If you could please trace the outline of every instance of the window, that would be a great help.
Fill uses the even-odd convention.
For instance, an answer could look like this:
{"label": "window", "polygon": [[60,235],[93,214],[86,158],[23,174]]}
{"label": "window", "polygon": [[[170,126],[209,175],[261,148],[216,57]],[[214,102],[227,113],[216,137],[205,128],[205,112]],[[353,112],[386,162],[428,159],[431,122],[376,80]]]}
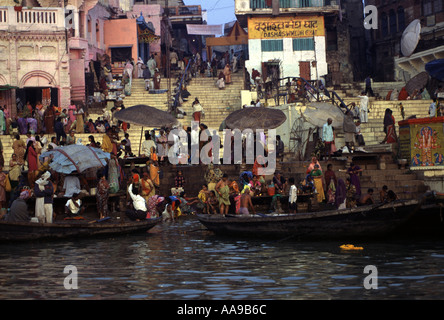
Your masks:
{"label": "window", "polygon": [[261,43],[261,48],[263,52],[270,52],[283,51],[283,40],[281,39],[279,40],[262,40]]}
{"label": "window", "polygon": [[425,16],[432,15],[433,13],[433,0],[424,0],[423,3],[423,15]]}
{"label": "window", "polygon": [[293,51],[313,51],[314,49],[314,39],[312,38],[300,38],[298,39],[293,39]]}
{"label": "window", "polygon": [[337,33],[336,27],[331,29],[327,28],[327,34],[326,32],[327,37],[326,41],[327,45],[327,51],[336,51],[338,50]]}
{"label": "window", "polygon": [[443,9],[443,1],[441,0],[434,0],[433,6],[433,10],[436,14],[436,12],[441,12]]}
{"label": "window", "polygon": [[272,6],[272,0],[250,0],[250,8],[254,10],[255,9],[267,8],[271,8]]}
{"label": "window", "polygon": [[422,12],[423,16],[428,16],[433,15],[436,13],[443,11],[443,0],[423,0],[422,3]]}
{"label": "window", "polygon": [[388,34],[388,21],[386,13],[382,13],[381,16],[381,35],[382,37],[386,37]]}
{"label": "window", "polygon": [[390,10],[389,13],[389,18],[390,30],[390,34],[395,35],[397,31],[397,27],[396,14],[394,10]]}
{"label": "window", "polygon": [[398,19],[398,31],[403,31],[405,28],[405,16],[404,9],[403,7],[399,7],[397,11]]}

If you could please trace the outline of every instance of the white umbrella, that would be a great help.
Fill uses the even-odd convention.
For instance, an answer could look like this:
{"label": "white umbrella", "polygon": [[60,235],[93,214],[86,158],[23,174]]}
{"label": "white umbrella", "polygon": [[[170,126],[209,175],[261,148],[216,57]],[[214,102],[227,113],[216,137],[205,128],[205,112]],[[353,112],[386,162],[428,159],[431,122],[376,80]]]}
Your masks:
{"label": "white umbrella", "polygon": [[337,106],[331,103],[323,102],[313,102],[308,105],[306,109],[303,113],[303,115],[308,122],[317,127],[322,127],[326,123],[328,118],[332,118],[332,127],[342,127],[343,124],[344,114]]}
{"label": "white umbrella", "polygon": [[407,57],[411,56],[411,55],[414,51],[415,50],[420,38],[421,27],[420,20],[416,19],[410,23],[404,31],[402,35],[401,42],[401,51],[404,56]]}

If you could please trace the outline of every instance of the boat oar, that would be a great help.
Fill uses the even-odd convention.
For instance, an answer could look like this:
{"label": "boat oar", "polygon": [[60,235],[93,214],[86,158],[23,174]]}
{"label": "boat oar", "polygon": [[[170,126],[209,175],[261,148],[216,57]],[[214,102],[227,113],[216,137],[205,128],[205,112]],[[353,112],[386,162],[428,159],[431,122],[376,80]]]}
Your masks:
{"label": "boat oar", "polygon": [[106,221],[106,220],[110,219],[110,217],[107,217],[103,218],[95,220],[88,222],[90,224],[98,222]]}

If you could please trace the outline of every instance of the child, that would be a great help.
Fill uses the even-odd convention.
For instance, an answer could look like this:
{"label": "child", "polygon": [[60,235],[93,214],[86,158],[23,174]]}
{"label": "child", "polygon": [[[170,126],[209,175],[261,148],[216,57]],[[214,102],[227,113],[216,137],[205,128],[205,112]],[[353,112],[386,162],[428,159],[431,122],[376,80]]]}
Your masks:
{"label": "child", "polygon": [[210,214],[216,214],[219,212],[217,211],[219,202],[216,196],[216,194],[214,190],[212,190],[211,189],[209,198],[207,200],[207,213]]}
{"label": "child", "polygon": [[162,220],[165,221],[169,220],[174,221],[177,217],[181,215],[181,212],[179,207],[180,205],[180,200],[176,198],[178,197],[172,196],[171,196],[166,199],[167,201],[164,212],[162,214]]}
{"label": "child", "polygon": [[185,182],[182,170],[178,170],[175,179],[175,184],[174,188],[171,188],[171,191],[172,195],[176,196],[180,195],[180,193],[184,191],[184,184]]}
{"label": "child", "polygon": [[[359,119],[356,123],[356,130],[355,137],[358,144],[359,148],[363,148],[361,147],[365,146],[365,142],[363,136],[361,132],[361,123]],[[360,149],[359,151],[361,151]]]}
{"label": "child", "polygon": [[297,187],[295,186],[294,179],[292,176],[291,178],[289,178],[290,187],[289,194],[289,205],[290,213],[297,213]]}
{"label": "child", "polygon": [[74,193],[71,199],[69,199],[65,205],[65,213],[70,217],[74,216],[78,216],[84,212],[85,208],[86,207],[82,207],[82,201],[81,201],[78,193]]}
{"label": "child", "polygon": [[250,196],[249,186],[246,186],[245,188],[245,192],[242,193],[239,200],[239,209],[238,213],[247,215],[250,214],[249,208],[251,208],[251,214],[255,214],[255,210],[251,200],[251,194]]}
{"label": "child", "polygon": [[202,212],[204,213],[208,213],[207,210],[207,200],[209,197],[208,185],[204,184],[203,183],[202,188],[199,192],[199,193],[197,197],[199,199],[199,203],[197,205],[198,208],[204,211]]}

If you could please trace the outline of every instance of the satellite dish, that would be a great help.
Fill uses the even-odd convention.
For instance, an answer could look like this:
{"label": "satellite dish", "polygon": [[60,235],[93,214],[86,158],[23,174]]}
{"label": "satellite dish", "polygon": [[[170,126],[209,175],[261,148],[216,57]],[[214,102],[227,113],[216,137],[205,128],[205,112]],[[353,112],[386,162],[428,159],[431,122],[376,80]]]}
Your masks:
{"label": "satellite dish", "polygon": [[404,31],[402,35],[401,42],[401,51],[404,56],[407,57],[411,56],[411,55],[414,51],[415,50],[420,38],[420,33],[421,29],[420,20],[416,19],[410,23]]}

